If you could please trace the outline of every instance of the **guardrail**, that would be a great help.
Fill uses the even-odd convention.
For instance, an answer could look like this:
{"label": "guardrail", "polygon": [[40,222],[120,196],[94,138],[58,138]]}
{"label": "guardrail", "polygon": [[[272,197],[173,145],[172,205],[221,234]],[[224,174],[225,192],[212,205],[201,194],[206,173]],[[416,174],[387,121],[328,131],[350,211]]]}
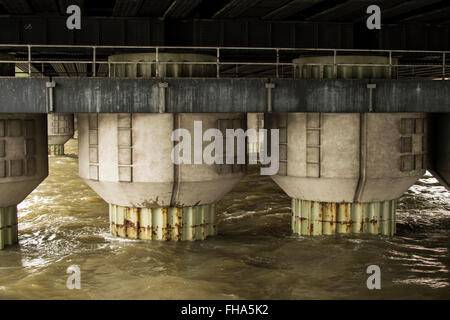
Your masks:
{"label": "guardrail", "polygon": [[[15,60],[0,60],[0,64],[15,64],[23,73],[31,77],[38,76],[65,76],[110,77],[113,64],[155,65],[155,77],[160,77],[159,70],[160,65],[182,64],[197,65],[216,65],[216,78],[243,77],[257,77],[293,78],[296,64],[291,61],[295,58],[313,56],[333,56],[333,63],[309,63],[305,65],[320,66],[332,66],[335,75],[339,66],[376,66],[389,68],[389,73],[394,78],[412,78],[447,79],[450,73],[450,51],[395,50],[337,49],[307,48],[275,48],[253,47],[207,47],[167,46],[116,46],[24,45],[0,44],[0,52],[14,54]],[[159,59],[161,53],[174,53],[176,52],[213,54],[216,58],[216,62],[166,62]],[[337,58],[341,55],[376,55],[388,58],[389,63],[383,64],[358,64],[338,63]],[[129,61],[113,62],[106,59],[109,55],[125,53],[155,53],[155,62],[137,62]],[[56,55],[68,57],[68,59],[50,58]]]}

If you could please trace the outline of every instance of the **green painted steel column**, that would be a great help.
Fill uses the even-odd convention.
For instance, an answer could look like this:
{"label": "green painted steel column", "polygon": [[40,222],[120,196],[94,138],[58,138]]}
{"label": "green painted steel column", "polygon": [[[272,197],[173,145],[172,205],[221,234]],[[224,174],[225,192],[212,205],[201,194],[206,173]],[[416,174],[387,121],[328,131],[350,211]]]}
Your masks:
{"label": "green painted steel column", "polygon": [[16,206],[11,206],[4,208],[0,208],[0,250],[5,248],[4,247],[8,245],[12,245],[18,243],[18,227],[17,210]]}
{"label": "green painted steel column", "polygon": [[160,208],[132,208],[119,206],[110,204],[110,227],[112,235],[123,238],[149,240],[174,241],[186,241],[203,240],[210,236],[216,235],[216,205],[214,204],[176,208],[172,207]]}
{"label": "green painted steel column", "polygon": [[54,144],[50,145],[49,143],[48,148],[48,153],[49,155],[58,156],[62,156],[65,154],[64,151],[64,145],[62,144]]}
{"label": "green painted steel column", "polygon": [[347,234],[362,234],[360,233],[392,236],[395,234],[395,220],[396,200],[392,200],[370,203],[330,203],[292,199],[292,233],[304,236],[309,235],[313,236],[320,235]]}

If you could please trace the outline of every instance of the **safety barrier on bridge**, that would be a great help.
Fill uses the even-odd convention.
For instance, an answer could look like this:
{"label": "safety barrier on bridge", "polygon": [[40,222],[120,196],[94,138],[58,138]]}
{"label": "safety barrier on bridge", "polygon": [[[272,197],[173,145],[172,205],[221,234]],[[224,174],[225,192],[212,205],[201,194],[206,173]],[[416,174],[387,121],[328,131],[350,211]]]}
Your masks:
{"label": "safety barrier on bridge", "polygon": [[[215,78],[294,78],[296,65],[293,60],[300,57],[308,57],[327,56],[333,59],[324,59],[325,63],[309,63],[310,66],[319,66],[320,70],[331,67],[335,75],[339,68],[348,66],[365,67],[370,65],[363,63],[341,63],[338,57],[352,55],[365,55],[385,57],[387,62],[369,66],[387,67],[392,79],[447,79],[450,72],[450,51],[373,50],[357,49],[323,49],[301,48],[270,48],[248,47],[184,47],[162,46],[86,46],[54,45],[20,45],[0,44],[0,53],[11,54],[11,59],[0,58],[0,64],[14,64],[18,69],[17,75],[27,75],[33,77],[65,77],[69,76],[84,77],[114,77],[114,63],[128,64],[132,67],[142,67],[155,68],[154,77],[161,78],[161,68],[177,64],[194,65],[216,65]],[[216,61],[201,62],[195,61],[161,61],[160,53],[180,53],[178,52],[207,54],[216,56]],[[155,53],[156,61],[124,61],[116,62],[108,60],[108,56],[115,54],[132,53]]]}

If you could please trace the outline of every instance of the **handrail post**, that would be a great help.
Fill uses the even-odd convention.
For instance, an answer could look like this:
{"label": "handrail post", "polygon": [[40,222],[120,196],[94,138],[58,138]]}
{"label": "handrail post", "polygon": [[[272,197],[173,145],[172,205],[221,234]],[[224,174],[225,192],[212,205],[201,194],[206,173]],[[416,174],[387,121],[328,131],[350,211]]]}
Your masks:
{"label": "handrail post", "polygon": [[30,78],[32,74],[31,71],[31,47],[30,45],[26,46],[28,47],[28,70],[29,76]]}
{"label": "handrail post", "polygon": [[220,78],[220,48],[217,48],[216,51],[216,77],[219,78]]}
{"label": "handrail post", "polygon": [[93,59],[92,63],[93,77],[96,77],[96,48],[94,45],[93,50]]}
{"label": "handrail post", "polygon": [[333,78],[336,79],[337,77],[337,51],[335,48],[333,51]]}
{"label": "handrail post", "polygon": [[279,78],[279,64],[280,62],[279,49],[276,49],[276,78]]}
{"label": "handrail post", "polygon": [[159,78],[159,49],[160,48],[156,47],[156,53],[155,57],[156,63],[156,70],[155,72],[156,78]]}
{"label": "handrail post", "polygon": [[447,53],[443,52],[443,57],[442,72],[442,80],[445,80],[446,76],[446,54]]}
{"label": "handrail post", "polygon": [[389,79],[392,79],[392,52],[393,51],[389,50]]}

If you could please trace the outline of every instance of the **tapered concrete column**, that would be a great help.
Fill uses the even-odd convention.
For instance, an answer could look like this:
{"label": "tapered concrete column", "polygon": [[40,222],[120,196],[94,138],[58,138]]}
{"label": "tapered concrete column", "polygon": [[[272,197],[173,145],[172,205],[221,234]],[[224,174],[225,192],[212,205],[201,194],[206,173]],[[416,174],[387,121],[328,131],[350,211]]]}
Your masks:
{"label": "tapered concrete column", "polygon": [[74,133],[74,114],[48,114],[48,155],[64,155],[64,144],[73,137]]}
{"label": "tapered concrete column", "polygon": [[16,206],[22,201],[45,179],[48,174],[47,153],[47,138],[46,115],[16,114],[0,114],[0,250],[6,245],[17,243],[17,216]]}
{"label": "tapered concrete column", "polygon": [[[170,157],[175,144],[171,139],[172,131],[182,128],[188,130],[192,135],[191,147],[194,151],[194,121],[202,121],[203,131],[219,126],[224,134],[226,129],[245,127],[245,115],[237,114],[80,114],[78,119],[79,133],[79,169],[80,175],[92,189],[111,205],[111,227],[114,235],[132,237],[138,234],[140,239],[177,240],[191,240],[204,238],[196,231],[199,226],[206,236],[215,234],[215,215],[210,213],[206,214],[204,210],[215,213],[215,204],[238,183],[245,173],[245,167],[241,165],[218,165],[194,164],[194,152],[191,156],[191,164],[174,165]],[[174,237],[168,233],[174,226],[173,220],[180,219],[182,225],[177,226],[179,237]],[[138,232],[144,226],[151,229],[154,233]],[[201,146],[206,147],[209,143],[204,142]],[[191,238],[186,238],[188,234],[193,234]],[[193,229],[187,233],[186,228]],[[161,233],[162,228],[168,231]]]}
{"label": "tapered concrete column", "polygon": [[17,210],[16,206],[11,206],[9,207],[0,208],[0,250],[4,248],[5,246],[14,244],[18,242],[18,227],[17,214]]}
{"label": "tapered concrete column", "polygon": [[[18,242],[18,228],[17,205],[25,199],[48,175],[47,151],[47,125],[46,116],[42,114],[0,114],[0,250],[6,246],[14,244]],[[0,76],[15,76],[15,64],[0,64]],[[0,55],[0,60],[14,60],[15,57]],[[2,107],[0,101],[0,111]]]}
{"label": "tapered concrete column", "polygon": [[[203,133],[212,128],[219,129],[225,138],[226,129],[246,128],[246,115],[241,113],[201,114],[135,114],[78,114],[79,146],[79,173],[89,186],[101,196],[110,206],[111,233],[115,236],[133,239],[162,240],[180,241],[185,240],[201,240],[216,234],[216,203],[238,183],[245,173],[245,165],[220,165],[203,163],[202,159],[195,158],[194,150],[196,145],[200,146],[201,153],[212,142],[202,142],[195,128],[195,123],[201,123]],[[191,65],[175,63],[167,66],[160,66],[158,71],[160,76],[171,77],[196,77],[215,76],[215,65]],[[170,138],[176,129],[183,129],[190,133],[191,141],[184,141],[190,146],[192,151],[188,163],[174,164],[172,160],[172,151],[178,143]],[[128,65],[122,64],[112,64],[111,75],[117,77],[151,77],[156,75],[156,66],[133,64]],[[215,57],[201,55],[181,54],[161,54],[158,61],[178,62],[215,61]],[[131,54],[110,57],[109,62],[151,62],[156,60],[155,54]],[[170,91],[170,87],[163,89]]]}
{"label": "tapered concrete column", "polygon": [[[304,235],[329,235],[339,233],[364,233],[390,235],[395,234],[395,214],[396,200],[425,173],[427,154],[427,114],[384,114],[370,113],[356,114],[285,113],[266,115],[267,128],[276,128],[280,130],[280,171],[273,179],[292,199],[292,229],[295,234]],[[295,77],[305,79],[388,79],[397,72],[394,67],[379,66],[379,64],[389,64],[389,57],[367,56],[337,56],[335,61],[334,56],[295,58]],[[334,64],[369,64],[369,66],[338,66]]]}
{"label": "tapered concrete column", "polygon": [[273,180],[293,199],[293,221],[292,225],[294,233],[305,235],[344,233],[369,233],[391,235],[395,232],[395,201],[426,172],[426,114],[330,114],[308,113],[269,114],[266,118],[268,127],[280,129],[280,169],[278,175],[273,176]]}

